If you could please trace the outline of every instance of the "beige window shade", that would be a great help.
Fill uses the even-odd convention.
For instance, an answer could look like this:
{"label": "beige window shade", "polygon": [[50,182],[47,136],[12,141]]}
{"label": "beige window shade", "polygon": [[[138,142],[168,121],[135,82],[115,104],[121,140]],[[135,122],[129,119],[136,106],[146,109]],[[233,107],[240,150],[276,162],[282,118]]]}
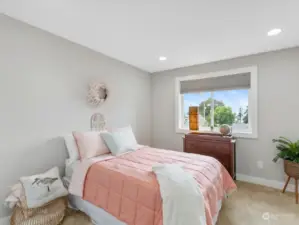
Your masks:
{"label": "beige window shade", "polygon": [[250,89],[250,73],[243,73],[241,74],[237,74],[233,75],[223,76],[207,78],[196,80],[181,81],[180,84],[180,90],[181,94],[187,93],[198,92],[203,92],[221,90],[245,89]]}

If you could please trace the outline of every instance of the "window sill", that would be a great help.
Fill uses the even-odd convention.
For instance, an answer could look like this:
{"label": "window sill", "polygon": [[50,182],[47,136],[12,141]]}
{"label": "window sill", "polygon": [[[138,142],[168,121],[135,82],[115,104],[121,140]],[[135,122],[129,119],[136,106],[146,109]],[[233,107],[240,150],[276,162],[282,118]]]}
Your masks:
{"label": "window sill", "polygon": [[[241,132],[233,132],[233,136],[238,138],[251,139],[256,139],[258,138],[257,134],[254,133],[249,131],[248,132],[244,131],[243,132],[239,131]],[[178,128],[177,130],[176,128],[176,133],[181,134],[187,134],[191,132],[195,132],[187,129]],[[210,133],[219,133],[219,132],[207,130],[199,130],[199,132]]]}

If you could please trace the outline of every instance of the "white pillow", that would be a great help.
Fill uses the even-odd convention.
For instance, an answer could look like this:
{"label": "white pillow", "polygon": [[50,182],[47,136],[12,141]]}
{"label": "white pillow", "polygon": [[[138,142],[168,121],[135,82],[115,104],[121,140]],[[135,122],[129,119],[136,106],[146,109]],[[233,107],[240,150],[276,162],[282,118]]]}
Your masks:
{"label": "white pillow", "polygon": [[68,191],[65,188],[61,180],[59,175],[59,171],[57,167],[55,167],[42,174],[25,177],[21,177],[20,180],[23,185],[26,197],[27,204],[28,208],[34,208],[42,206],[47,203],[51,201],[60,197],[68,195]]}
{"label": "white pillow", "polygon": [[72,162],[76,161],[80,159],[79,153],[75,138],[74,138],[73,134],[69,134],[64,137],[66,147],[67,147],[68,152],[70,161]]}
{"label": "white pillow", "polygon": [[129,151],[133,151],[137,149],[138,145],[136,139],[132,130],[131,126],[129,126],[124,128],[120,128],[114,131],[110,132],[105,132],[101,133],[101,136],[104,140],[109,149],[113,155],[119,155]]}
{"label": "white pillow", "polygon": [[131,125],[129,125],[129,126],[121,128],[117,128],[117,129],[113,131],[122,133],[122,136],[124,140],[124,143],[123,143],[126,147],[133,148],[138,145],[136,138],[132,129]]}

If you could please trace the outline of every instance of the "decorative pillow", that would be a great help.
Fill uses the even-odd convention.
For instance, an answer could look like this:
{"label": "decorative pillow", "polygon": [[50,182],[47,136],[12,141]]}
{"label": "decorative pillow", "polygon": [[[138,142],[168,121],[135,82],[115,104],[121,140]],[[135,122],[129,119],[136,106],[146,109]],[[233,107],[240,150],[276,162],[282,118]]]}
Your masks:
{"label": "decorative pillow", "polygon": [[69,134],[64,137],[65,143],[66,146],[68,151],[69,157],[69,158],[71,162],[79,160],[80,158],[79,154],[78,149],[75,138],[74,138],[73,134]]}
{"label": "decorative pillow", "polygon": [[114,131],[101,133],[101,135],[110,150],[113,155],[119,155],[128,151],[135,151],[138,145],[136,139],[132,130],[131,126],[127,127],[118,129]]}
{"label": "decorative pillow", "polygon": [[65,188],[60,178],[59,173],[58,167],[55,167],[42,174],[25,177],[21,177],[20,180],[24,188],[28,208],[34,208],[42,206],[47,203],[51,201],[60,197],[68,195],[68,191]]}
{"label": "decorative pillow", "polygon": [[79,152],[80,158],[81,160],[90,158],[104,154],[106,154],[110,152],[108,148],[103,140],[100,135],[103,132],[88,131],[90,132],[73,132],[74,137],[76,141]]}

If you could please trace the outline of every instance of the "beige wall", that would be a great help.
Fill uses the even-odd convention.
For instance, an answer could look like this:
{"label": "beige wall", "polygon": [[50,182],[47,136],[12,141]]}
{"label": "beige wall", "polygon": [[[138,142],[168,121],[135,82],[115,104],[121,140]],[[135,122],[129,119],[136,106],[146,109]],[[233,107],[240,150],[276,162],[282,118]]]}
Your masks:
{"label": "beige wall", "polygon": [[[139,143],[150,144],[150,77],[147,73],[115,60],[32,27],[2,15],[0,15],[0,107],[1,112],[0,125],[0,217],[8,215],[9,211],[5,209],[2,204],[9,186],[15,183],[20,176],[29,175],[42,172],[56,165],[63,167],[66,156],[66,152],[63,141],[59,136],[69,133],[74,130],[89,130],[89,119],[92,113],[100,112],[105,115],[108,127],[122,126],[132,124]],[[93,79],[105,82],[109,90],[109,96],[107,100],[102,106],[97,108],[91,107],[86,103],[87,85]]]}
{"label": "beige wall", "polygon": [[[175,100],[174,96],[175,92],[175,77],[225,70],[256,65],[258,66],[258,133],[259,135],[257,139],[239,139],[237,143],[237,173],[272,180],[283,181],[283,175],[282,164],[273,164],[272,159],[276,152],[271,140],[281,135],[288,137],[294,140],[299,139],[299,48],[292,49],[239,58],[172,70],[153,74],[152,77],[152,145],[156,147],[183,151],[181,134],[175,133]],[[257,161],[263,161],[264,165],[263,169],[257,168]]]}

